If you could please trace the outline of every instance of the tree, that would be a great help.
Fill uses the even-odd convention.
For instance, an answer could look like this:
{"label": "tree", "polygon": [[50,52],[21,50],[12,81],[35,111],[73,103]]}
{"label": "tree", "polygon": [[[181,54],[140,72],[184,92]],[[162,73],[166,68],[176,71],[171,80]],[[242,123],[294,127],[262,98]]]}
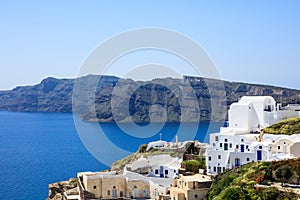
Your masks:
{"label": "tree", "polygon": [[283,187],[283,183],[288,181],[292,176],[293,175],[292,170],[290,166],[281,166],[283,167],[279,167],[275,172],[275,175],[277,179],[281,180],[282,185]]}
{"label": "tree", "polygon": [[278,198],[276,197],[278,197],[280,193],[278,189],[274,187],[271,187],[264,189],[262,193],[262,199],[265,200],[274,200]]}

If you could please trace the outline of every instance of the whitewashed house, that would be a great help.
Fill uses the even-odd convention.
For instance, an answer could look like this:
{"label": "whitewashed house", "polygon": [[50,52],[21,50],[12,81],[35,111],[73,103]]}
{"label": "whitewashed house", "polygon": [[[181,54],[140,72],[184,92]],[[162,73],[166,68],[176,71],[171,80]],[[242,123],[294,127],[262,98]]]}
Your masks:
{"label": "whitewashed house", "polygon": [[292,105],[284,107],[280,104],[276,104],[275,100],[269,96],[243,96],[238,102],[231,105],[228,113],[229,121],[229,126],[220,128],[220,133],[215,133],[210,135],[210,145],[206,152],[207,170],[208,174],[217,174],[222,172],[227,169],[231,169],[238,166],[254,161],[269,160],[277,160],[290,157],[299,157],[300,137],[299,135],[289,136],[281,136],[269,134],[263,135],[260,133],[262,129],[284,119],[292,117],[300,117],[300,105]]}
{"label": "whitewashed house", "polygon": [[178,176],[178,171],[181,165],[182,159],[183,158],[173,157],[168,154],[160,154],[158,155],[150,155],[146,157],[141,157],[130,164],[128,164],[124,167],[132,171],[139,171],[139,169],[146,169],[148,172],[148,176],[153,177],[157,177],[166,178],[164,177],[174,178]]}

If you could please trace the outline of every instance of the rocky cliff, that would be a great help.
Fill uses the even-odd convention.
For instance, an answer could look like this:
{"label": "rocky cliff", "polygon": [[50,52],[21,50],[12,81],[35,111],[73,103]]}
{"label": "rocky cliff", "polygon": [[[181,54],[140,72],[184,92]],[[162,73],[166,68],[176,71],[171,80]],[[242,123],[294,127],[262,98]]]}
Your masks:
{"label": "rocky cliff", "polygon": [[[117,102],[118,108],[118,117],[117,121],[121,121],[125,122],[129,120],[124,113],[129,112],[131,118],[136,122],[150,122],[149,113],[152,105],[159,105],[166,110],[167,121],[173,122],[180,121],[182,113],[180,101],[184,101],[186,107],[193,104],[191,100],[195,96],[199,105],[201,120],[221,120],[225,118],[227,109],[230,104],[237,101],[241,96],[250,95],[269,95],[274,97],[277,102],[288,103],[300,103],[300,90],[292,89],[263,85],[233,82],[197,77],[185,77],[182,79],[164,78],[146,82],[123,79],[111,76],[98,76],[93,75],[75,79],[65,79],[47,78],[37,85],[31,86],[18,87],[9,91],[0,91],[0,110],[13,111],[44,112],[72,112],[72,97],[74,85],[79,85],[83,88],[79,88],[92,96],[80,104],[85,105],[79,109],[81,115],[84,120],[92,121],[111,122],[115,121],[112,111],[111,102],[112,97]],[[212,114],[212,110],[211,106],[213,101],[225,108]],[[187,91],[183,99],[174,93],[175,90]],[[191,110],[187,116],[186,121],[193,121],[195,113]],[[115,93],[113,91],[117,85],[121,92]],[[130,95],[129,102],[123,101]],[[193,90],[188,92],[187,84]],[[223,93],[225,98],[220,98]],[[94,114],[93,109],[97,112]],[[158,117],[156,120],[161,121]]]}

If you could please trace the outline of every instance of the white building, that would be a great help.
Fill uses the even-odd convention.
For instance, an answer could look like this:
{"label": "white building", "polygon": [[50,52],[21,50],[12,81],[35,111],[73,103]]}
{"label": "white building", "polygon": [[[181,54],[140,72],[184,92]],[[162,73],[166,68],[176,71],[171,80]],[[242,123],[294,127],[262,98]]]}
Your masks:
{"label": "white building", "polygon": [[178,170],[181,166],[182,158],[174,157],[171,156],[167,154],[162,154],[158,155],[153,155],[145,157],[141,157],[135,161],[134,161],[130,164],[126,165],[126,168],[130,169],[130,171],[138,171],[142,168],[147,169],[148,173],[148,176],[153,177],[168,177],[173,178],[178,176]]}
{"label": "white building", "polygon": [[152,149],[153,148],[159,148],[164,147],[167,142],[165,141],[160,140],[158,141],[150,142],[147,147],[146,151],[148,151]]}
{"label": "white building", "polygon": [[275,100],[269,96],[244,96],[237,103],[233,103],[230,107],[229,114],[229,126],[220,128],[220,133],[215,133],[210,135],[210,146],[207,150],[206,154],[207,166],[207,172],[210,174],[217,174],[222,172],[226,169],[230,169],[253,161],[268,160],[277,160],[292,157],[298,157],[297,148],[299,152],[300,139],[300,135],[287,136],[285,135],[275,135],[269,134],[263,135],[260,133],[261,129],[271,125],[283,119],[294,117],[300,117],[300,105],[292,105],[284,107],[280,104],[276,104]]}

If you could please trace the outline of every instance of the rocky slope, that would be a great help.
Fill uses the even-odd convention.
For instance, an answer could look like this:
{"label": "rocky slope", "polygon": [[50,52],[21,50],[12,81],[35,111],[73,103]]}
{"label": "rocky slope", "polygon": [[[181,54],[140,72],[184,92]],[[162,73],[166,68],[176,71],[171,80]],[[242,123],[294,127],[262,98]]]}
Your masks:
{"label": "rocky slope", "polygon": [[55,183],[53,183],[48,185],[49,191],[49,195],[47,199],[45,200],[63,200],[63,193],[71,189],[76,189],[77,185],[77,179],[75,178],[71,178],[67,181],[63,181]]}
{"label": "rocky slope", "polygon": [[[74,111],[79,112],[84,120],[106,122],[120,121],[129,122],[128,116],[123,113],[129,112],[131,118],[136,122],[150,122],[149,112],[152,105],[159,105],[166,110],[167,117],[167,121],[173,122],[180,121],[181,117],[181,106],[190,107],[189,113],[185,113],[185,121],[193,121],[197,112],[192,110],[192,97],[196,96],[200,111],[200,120],[223,120],[226,116],[226,111],[231,103],[237,101],[239,97],[246,95],[269,95],[274,97],[277,102],[288,103],[300,103],[300,90],[291,89],[262,85],[242,83],[223,81],[198,77],[185,77],[181,79],[164,78],[146,82],[120,79],[112,76],[93,76],[95,75],[74,79],[63,79],[47,78],[37,85],[31,86],[18,87],[9,91],[0,91],[0,110],[15,111],[42,112],[72,112],[72,99],[73,89],[76,84],[81,86],[80,90],[89,95]],[[117,104],[118,115],[117,119],[113,116],[111,102],[112,97]],[[223,107],[212,114],[212,102],[222,106]],[[113,92],[117,84],[120,92],[114,94]],[[187,94],[183,96],[179,95],[183,90]],[[129,99],[129,103],[124,100],[130,95]],[[219,98],[226,92],[224,98]],[[189,87],[190,84],[192,91],[188,91]],[[158,111],[157,116],[163,115]],[[94,108],[96,111],[96,117],[93,111]],[[154,120],[161,121],[159,117]],[[176,96],[174,90],[178,92]],[[185,101],[185,105],[180,104]],[[93,87],[96,83],[97,87]]]}

